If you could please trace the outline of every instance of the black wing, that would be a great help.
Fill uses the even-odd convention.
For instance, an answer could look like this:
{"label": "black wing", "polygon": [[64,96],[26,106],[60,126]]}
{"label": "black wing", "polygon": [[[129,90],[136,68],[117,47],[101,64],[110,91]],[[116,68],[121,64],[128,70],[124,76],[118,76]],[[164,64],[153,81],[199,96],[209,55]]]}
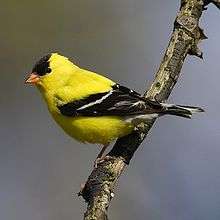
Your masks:
{"label": "black wing", "polygon": [[159,103],[145,99],[140,94],[121,85],[115,84],[109,92],[94,94],[87,97],[83,99],[65,104],[61,106],[57,106],[61,113],[66,116],[114,116],[121,116],[136,115],[145,113],[152,113],[156,112],[156,109],[161,109],[161,105]]}

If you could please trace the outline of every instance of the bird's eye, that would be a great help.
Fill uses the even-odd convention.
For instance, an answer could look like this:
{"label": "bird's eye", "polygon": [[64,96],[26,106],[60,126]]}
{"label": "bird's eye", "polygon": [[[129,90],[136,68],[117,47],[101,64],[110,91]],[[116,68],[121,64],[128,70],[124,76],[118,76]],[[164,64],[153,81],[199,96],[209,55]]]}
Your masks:
{"label": "bird's eye", "polygon": [[49,60],[51,56],[51,54],[49,54],[43,57],[37,62],[32,70],[32,72],[36,72],[38,75],[43,76],[51,72],[51,68],[49,66]]}

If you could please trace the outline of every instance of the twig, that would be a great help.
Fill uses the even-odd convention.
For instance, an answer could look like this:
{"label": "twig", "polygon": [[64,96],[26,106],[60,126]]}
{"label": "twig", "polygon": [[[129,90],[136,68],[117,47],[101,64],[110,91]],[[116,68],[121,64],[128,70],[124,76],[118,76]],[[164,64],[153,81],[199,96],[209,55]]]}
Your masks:
{"label": "twig", "polygon": [[[199,20],[206,5],[212,2],[213,3],[219,5],[219,0],[207,1],[209,0],[182,0],[180,8],[174,23],[174,29],[168,46],[155,78],[149,90],[145,94],[146,97],[160,101],[166,101],[178,79],[183,63],[187,54],[194,55],[202,58],[202,53],[197,46],[200,41],[207,38],[199,26]],[[87,210],[84,216],[84,220],[107,220],[107,212],[110,202],[114,195],[113,190],[116,183],[121,174],[148,133],[155,120],[151,120],[148,122],[141,125],[131,134],[125,137],[118,139],[116,143],[108,155],[111,159],[98,165],[98,167],[92,171],[84,187],[80,193],[88,204]]]}

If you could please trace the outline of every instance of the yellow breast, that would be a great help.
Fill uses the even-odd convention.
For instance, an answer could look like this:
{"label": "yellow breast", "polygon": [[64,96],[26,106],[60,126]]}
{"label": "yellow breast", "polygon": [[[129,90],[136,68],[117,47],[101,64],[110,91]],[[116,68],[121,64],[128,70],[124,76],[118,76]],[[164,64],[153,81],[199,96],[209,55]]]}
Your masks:
{"label": "yellow breast", "polygon": [[74,118],[57,115],[53,115],[56,122],[62,127],[65,132],[77,140],[83,142],[93,143],[106,144],[110,143],[110,142],[119,137],[125,136],[126,135],[130,133],[133,129],[133,125],[124,121],[122,118],[114,116],[87,117],[72,117]]}

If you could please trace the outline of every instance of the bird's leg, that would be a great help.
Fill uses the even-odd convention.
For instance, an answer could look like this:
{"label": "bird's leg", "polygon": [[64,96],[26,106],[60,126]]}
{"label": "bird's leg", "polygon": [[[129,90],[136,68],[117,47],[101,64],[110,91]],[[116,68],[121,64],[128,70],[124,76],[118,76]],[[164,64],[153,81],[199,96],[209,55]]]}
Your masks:
{"label": "bird's leg", "polygon": [[96,159],[94,162],[94,167],[97,168],[97,165],[105,160],[105,156],[104,158],[103,155],[105,151],[109,145],[110,144],[107,144],[103,145],[103,146]]}

